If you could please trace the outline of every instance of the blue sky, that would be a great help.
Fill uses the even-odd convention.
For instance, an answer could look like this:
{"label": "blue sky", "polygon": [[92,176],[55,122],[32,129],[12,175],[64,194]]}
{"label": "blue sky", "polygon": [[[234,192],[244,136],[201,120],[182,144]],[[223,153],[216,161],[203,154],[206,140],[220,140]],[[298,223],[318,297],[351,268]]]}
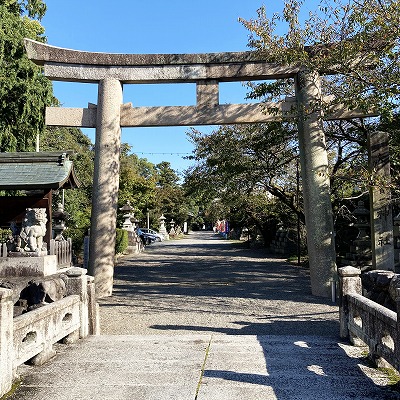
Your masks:
{"label": "blue sky", "polygon": [[[246,19],[256,18],[258,9],[263,3],[258,0],[176,0],[172,1],[160,0],[83,0],[46,0],[48,10],[42,22],[50,45],[80,50],[119,53],[197,53],[250,50],[247,46],[249,32],[237,21],[239,17]],[[167,128],[123,128],[121,141],[132,145],[132,151],[156,164],[162,161],[169,161],[174,169],[181,172],[189,166],[190,162],[182,159],[182,153],[191,153],[193,148],[186,136],[189,127],[169,127]],[[195,105],[195,85],[191,84],[165,85],[124,85],[124,103],[131,102],[136,106],[179,105]],[[88,102],[97,103],[97,84],[54,82],[55,95],[65,107],[86,107]],[[220,103],[243,103],[246,91],[239,82],[220,86]],[[282,10],[284,0],[276,0],[267,6],[268,14]],[[84,129],[85,133],[94,141],[94,129]],[[211,127],[197,127],[201,130],[210,131]]]}

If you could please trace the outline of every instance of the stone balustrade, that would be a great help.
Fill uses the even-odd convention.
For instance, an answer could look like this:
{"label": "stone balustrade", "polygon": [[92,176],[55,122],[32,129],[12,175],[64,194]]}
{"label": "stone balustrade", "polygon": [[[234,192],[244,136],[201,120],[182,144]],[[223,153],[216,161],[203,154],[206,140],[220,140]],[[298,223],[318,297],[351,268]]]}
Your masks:
{"label": "stone balustrade", "polygon": [[15,276],[43,276],[54,274],[63,269],[71,267],[72,263],[72,242],[70,238],[62,241],[57,241],[51,238],[49,245],[49,254],[35,257],[35,253],[28,257],[16,252],[9,252],[6,243],[0,243],[0,277]]}
{"label": "stone balustrade", "polygon": [[57,255],[57,261],[58,269],[72,266],[72,242],[71,237],[67,239],[58,241],[53,239],[50,240],[49,253],[51,255]]}
{"label": "stone balustrade", "polygon": [[341,338],[349,339],[355,345],[367,345],[369,349],[369,356],[374,363],[379,366],[391,366],[400,372],[400,290],[397,288],[397,312],[392,311],[385,307],[363,296],[362,293],[361,272],[359,268],[348,266],[339,268],[339,304],[340,326],[340,334]]}
{"label": "stone balustrade", "polygon": [[28,360],[34,365],[40,365],[56,355],[52,345],[61,340],[65,343],[71,343],[81,338],[99,334],[98,305],[95,298],[94,278],[86,275],[86,270],[81,268],[73,268],[60,276],[65,282],[67,296],[50,304],[43,305],[33,310],[14,318],[13,314],[14,310],[13,291],[9,289],[0,288],[0,398],[11,389],[13,380],[16,376],[17,367]]}

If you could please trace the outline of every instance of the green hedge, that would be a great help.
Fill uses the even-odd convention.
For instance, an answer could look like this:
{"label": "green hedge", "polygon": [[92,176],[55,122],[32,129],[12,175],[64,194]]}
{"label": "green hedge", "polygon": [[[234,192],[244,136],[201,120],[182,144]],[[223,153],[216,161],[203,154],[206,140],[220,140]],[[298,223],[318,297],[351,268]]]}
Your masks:
{"label": "green hedge", "polygon": [[[72,243],[73,249],[76,255],[81,256],[83,255],[83,243],[85,235],[87,230],[83,229],[72,228],[68,228],[64,234],[65,237],[69,237],[72,239]],[[115,254],[121,254],[127,249],[128,245],[128,231],[121,229],[116,228],[116,235]]]}
{"label": "green hedge", "polygon": [[124,253],[128,246],[128,231],[123,229],[117,228],[116,231],[116,237],[115,252],[116,254],[120,254]]}

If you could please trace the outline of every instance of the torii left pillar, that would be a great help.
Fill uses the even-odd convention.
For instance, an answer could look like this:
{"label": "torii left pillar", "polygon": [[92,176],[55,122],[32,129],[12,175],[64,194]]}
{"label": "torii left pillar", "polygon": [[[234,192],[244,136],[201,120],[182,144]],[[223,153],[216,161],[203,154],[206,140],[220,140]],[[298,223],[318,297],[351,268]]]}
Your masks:
{"label": "torii left pillar", "polygon": [[121,130],[120,125],[120,112],[122,101],[122,85],[119,80],[112,78],[107,78],[99,81],[98,93],[94,170],[92,198],[91,229],[91,236],[89,254],[89,273],[95,277],[96,298],[111,296],[113,285],[114,263],[117,208],[119,181]]}

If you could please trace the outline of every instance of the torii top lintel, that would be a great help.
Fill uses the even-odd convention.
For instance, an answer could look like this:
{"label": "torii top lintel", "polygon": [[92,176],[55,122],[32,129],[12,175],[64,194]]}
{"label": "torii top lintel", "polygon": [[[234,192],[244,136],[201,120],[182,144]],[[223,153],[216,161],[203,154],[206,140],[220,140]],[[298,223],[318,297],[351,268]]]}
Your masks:
{"label": "torii top lintel", "polygon": [[52,80],[83,82],[98,82],[107,77],[113,77],[124,83],[135,83],[196,82],[200,80],[234,81],[287,78],[295,75],[299,70],[299,66],[285,66],[268,63],[259,57],[256,52],[235,52],[188,54],[123,54],[92,52],[74,50],[52,46],[25,38],[25,45],[29,58],[37,64],[44,66],[45,76]]}
{"label": "torii top lintel", "polygon": [[[196,83],[196,106],[134,107],[129,103],[121,106],[120,127],[149,126],[176,126],[213,125],[266,122],[281,119],[279,114],[262,111],[271,107],[280,111],[282,115],[291,115],[296,105],[296,99],[287,99],[281,102],[268,104],[219,104],[219,82],[277,79],[293,77],[302,69],[298,66],[286,66],[268,63],[260,58],[256,52],[236,52],[193,54],[120,54],[87,52],[55,47],[25,38],[25,45],[29,58],[39,65],[44,66],[44,75],[52,80],[97,83],[110,78],[127,84],[152,83]],[[52,107],[46,107],[46,124],[57,126],[97,127],[97,108],[92,106],[84,109]],[[363,110],[347,110],[342,106],[336,106],[324,119],[343,119],[366,116]]]}

